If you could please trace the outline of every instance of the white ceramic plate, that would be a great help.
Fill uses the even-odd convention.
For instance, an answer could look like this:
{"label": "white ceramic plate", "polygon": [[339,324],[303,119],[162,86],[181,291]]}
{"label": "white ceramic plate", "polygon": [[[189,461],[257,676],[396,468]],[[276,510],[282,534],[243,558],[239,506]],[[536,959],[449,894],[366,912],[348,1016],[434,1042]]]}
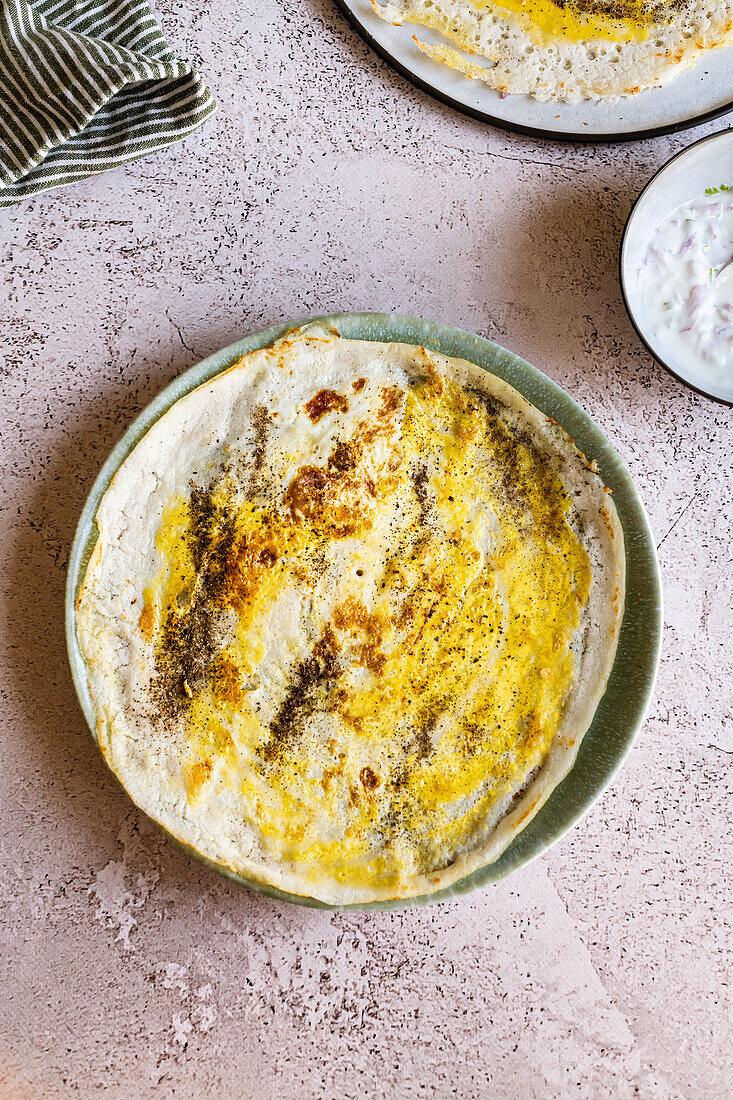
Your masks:
{"label": "white ceramic plate", "polygon": [[668,161],[649,182],[632,209],[623,235],[620,257],[620,272],[622,292],[629,316],[641,339],[660,364],[696,391],[727,404],[733,404],[733,364],[728,380],[716,386],[685,363],[673,361],[661,349],[645,314],[639,289],[638,274],[650,239],[656,227],[681,204],[705,197],[706,189],[722,185],[733,186],[733,128],[702,139]]}
{"label": "white ceramic plate", "polygon": [[[576,104],[539,103],[527,95],[502,97],[482,82],[465,77],[434,61],[421,52],[411,37],[416,28],[410,26],[396,27],[380,19],[373,11],[370,0],[337,0],[338,5],[355,28],[375,51],[412,82],[442,101],[466,114],[499,127],[537,137],[586,142],[631,140],[677,132],[713,119],[733,110],[733,47],[708,54],[691,70],[660,89],[654,89],[612,102]],[[420,36],[427,41],[438,36],[424,28],[419,28]]]}

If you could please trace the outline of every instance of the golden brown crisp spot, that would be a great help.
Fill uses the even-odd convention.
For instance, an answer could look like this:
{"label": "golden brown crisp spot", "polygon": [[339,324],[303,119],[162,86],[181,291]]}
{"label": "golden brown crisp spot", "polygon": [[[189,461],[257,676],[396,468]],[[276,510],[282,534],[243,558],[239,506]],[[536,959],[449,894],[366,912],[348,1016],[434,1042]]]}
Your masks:
{"label": "golden brown crisp spot", "polygon": [[349,409],[347,398],[331,389],[323,389],[316,393],[304,406],[307,414],[312,422],[316,423],[327,413],[333,410],[346,413]]}
{"label": "golden brown crisp spot", "polygon": [[394,413],[400,408],[403,399],[403,395],[398,387],[388,387],[384,386],[381,391],[381,403],[377,415],[377,420],[389,420],[394,418]]}
{"label": "golden brown crisp spot", "polygon": [[238,667],[234,662],[224,657],[219,657],[212,665],[212,685],[215,695],[235,707],[241,705],[243,698],[242,676]]}
{"label": "golden brown crisp spot", "polygon": [[377,675],[381,675],[384,669],[386,662],[386,656],[378,643],[370,641],[360,646],[357,650],[355,655],[359,664],[367,668]]}
{"label": "golden brown crisp spot", "polygon": [[285,503],[295,521],[304,521],[323,531],[333,538],[344,538],[368,531],[373,525],[373,502],[378,490],[369,476],[362,468],[362,446],[352,441],[338,443],[329,458],[325,468],[308,465],[301,467],[291,482],[285,495]]}
{"label": "golden brown crisp spot", "polygon": [[339,484],[341,479],[328,470],[310,465],[302,466],[291,482],[285,496],[285,502],[294,520],[316,521],[320,517],[325,520],[327,525],[334,526],[334,534],[344,537],[354,533],[353,514],[347,503],[337,502],[333,499],[335,492],[344,486]]}
{"label": "golden brown crisp spot", "polygon": [[386,631],[390,623],[388,616],[378,611],[373,613],[369,612],[362,602],[350,596],[348,599],[334,609],[334,624],[337,629],[351,635],[353,657],[356,663],[369,669],[378,676],[383,672],[386,661],[386,656],[383,649]]}
{"label": "golden brown crisp spot", "polygon": [[360,781],[365,789],[370,790],[376,789],[380,784],[380,780],[379,778],[370,767],[366,766],[361,769],[359,775]]}
{"label": "golden brown crisp spot", "polygon": [[271,536],[265,531],[254,530],[246,533],[242,540],[233,540],[224,563],[224,594],[228,601],[235,607],[248,604],[256,593],[261,582],[263,574],[277,563],[279,556],[278,551]]}
{"label": "golden brown crisp spot", "polygon": [[358,393],[363,389],[366,384],[366,378],[359,378],[352,382],[352,387],[354,391]]}
{"label": "golden brown crisp spot", "polygon": [[188,795],[190,800],[196,799],[200,793],[204,783],[209,779],[212,773],[213,767],[212,761],[207,758],[192,765],[189,769]]}
{"label": "golden brown crisp spot", "polygon": [[139,617],[139,627],[144,639],[149,642],[153,636],[155,621],[155,612],[153,606],[146,600]]}
{"label": "golden brown crisp spot", "polygon": [[380,404],[376,411],[370,419],[362,421],[358,426],[356,435],[362,442],[364,447],[368,448],[379,439],[390,436],[394,430],[396,415],[403,405],[404,395],[397,386],[383,386],[380,395]]}
{"label": "golden brown crisp spot", "polygon": [[333,613],[335,626],[340,630],[348,630],[353,628],[362,626],[367,619],[369,614],[364,604],[353,597],[349,597],[346,601],[336,606]]}

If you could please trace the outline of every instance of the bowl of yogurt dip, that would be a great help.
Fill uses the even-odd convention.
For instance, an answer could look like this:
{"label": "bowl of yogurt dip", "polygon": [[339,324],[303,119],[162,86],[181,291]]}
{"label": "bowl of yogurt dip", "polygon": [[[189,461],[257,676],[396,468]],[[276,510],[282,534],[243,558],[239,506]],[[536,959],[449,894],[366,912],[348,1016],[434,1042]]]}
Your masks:
{"label": "bowl of yogurt dip", "polygon": [[723,403],[733,404],[733,272],[725,270],[733,260],[733,130],[725,130],[697,142],[668,161],[651,180],[634,205],[623,233],[620,260],[621,287],[627,311],[638,335],[660,364],[693,389]]}

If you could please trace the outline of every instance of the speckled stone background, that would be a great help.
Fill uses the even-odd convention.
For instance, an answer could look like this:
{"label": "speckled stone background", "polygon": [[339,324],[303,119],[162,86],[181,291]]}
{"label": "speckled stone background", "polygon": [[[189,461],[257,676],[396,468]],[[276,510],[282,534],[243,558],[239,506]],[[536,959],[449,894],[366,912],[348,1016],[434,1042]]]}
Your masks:
{"label": "speckled stone background", "polygon": [[[165,0],[161,17],[172,42],[198,64],[219,98],[219,114],[202,131],[171,151],[0,213],[0,374],[2,378],[2,760],[0,766],[0,1098],[8,1100],[66,1097],[441,1098],[720,1098],[731,1095],[731,788],[733,784],[732,412],[684,389],[650,360],[627,322],[617,284],[617,254],[622,224],[641,185],[669,155],[705,132],[612,148],[539,144],[472,123],[414,90],[371,55],[328,0],[215,0],[210,6]],[[588,816],[546,856],[502,884],[441,906],[389,914],[340,915],[287,907],[221,881],[162,839],[123,796],[97,757],[74,698],[62,635],[63,583],[69,544],[83,500],[106,453],[141,407],[182,368],[251,330],[309,313],[354,309],[400,311],[448,321],[496,339],[544,369],[590,412],[626,459],[646,504],[659,547],[666,598],[664,659],[651,714],[621,775]]]}

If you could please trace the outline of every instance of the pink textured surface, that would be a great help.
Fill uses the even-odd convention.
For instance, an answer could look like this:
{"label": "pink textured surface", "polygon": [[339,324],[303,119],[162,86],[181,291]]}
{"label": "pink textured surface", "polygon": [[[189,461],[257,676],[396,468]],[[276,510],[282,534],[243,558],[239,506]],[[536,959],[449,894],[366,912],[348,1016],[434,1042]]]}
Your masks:
{"label": "pink textured surface", "polygon": [[[455,1097],[720,1098],[730,1090],[732,1031],[730,809],[733,755],[731,502],[733,438],[730,411],[689,392],[655,365],[637,342],[624,313],[615,272],[621,228],[635,195],[653,170],[694,135],[617,148],[576,148],[530,142],[472,123],[416,92],[374,58],[326,0],[213,3],[206,13],[166,0],[162,18],[171,39],[198,64],[219,97],[219,114],[204,130],[170,152],[0,213],[0,374],[2,378],[2,768],[0,772],[0,1097],[86,1097]],[[443,906],[392,914],[337,915],[284,907],[217,879],[160,838],[120,793],[93,748],[73,696],[62,638],[64,568],[76,519],[99,464],[136,412],[178,371],[248,331],[306,313],[353,309],[393,310],[446,320],[496,339],[544,369],[590,412],[629,463],[657,532],[667,600],[664,660],[652,713],[620,777],[584,821],[546,856],[508,881]]]}

